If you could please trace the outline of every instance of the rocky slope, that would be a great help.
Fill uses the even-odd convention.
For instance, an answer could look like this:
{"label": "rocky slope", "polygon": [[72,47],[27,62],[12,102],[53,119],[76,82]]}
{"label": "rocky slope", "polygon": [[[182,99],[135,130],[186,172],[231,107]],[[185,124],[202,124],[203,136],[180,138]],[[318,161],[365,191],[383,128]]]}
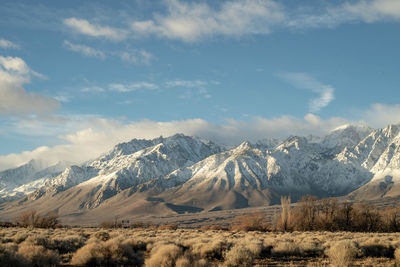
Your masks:
{"label": "rocky slope", "polygon": [[[151,213],[158,214],[193,212],[204,210],[217,210],[274,204],[279,202],[281,195],[290,195],[296,200],[306,193],[324,197],[349,195],[352,199],[371,199],[400,194],[398,169],[400,169],[400,125],[390,125],[382,129],[374,130],[366,126],[347,125],[334,130],[322,138],[293,136],[281,141],[274,139],[267,139],[254,143],[244,142],[236,147],[229,149],[204,140],[179,134],[166,138],[161,137],[151,140],[133,140],[116,146],[109,152],[94,160],[78,166],[70,166],[57,176],[43,180],[41,187],[18,201],[2,204],[0,214],[11,214],[27,208],[33,208],[43,211],[56,211],[66,217],[76,216],[84,220],[91,216],[92,219],[105,213],[109,216],[132,214],[138,215]],[[29,184],[32,170],[26,168],[25,175],[21,175],[19,186]]]}

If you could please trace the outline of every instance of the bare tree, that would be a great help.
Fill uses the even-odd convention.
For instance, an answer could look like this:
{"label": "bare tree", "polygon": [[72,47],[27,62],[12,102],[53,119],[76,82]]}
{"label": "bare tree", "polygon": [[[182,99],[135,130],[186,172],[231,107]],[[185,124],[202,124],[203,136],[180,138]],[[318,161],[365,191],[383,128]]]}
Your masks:
{"label": "bare tree", "polygon": [[291,224],[290,226],[291,218],[291,210],[290,203],[291,205],[291,200],[290,196],[281,196],[281,208],[280,219],[278,223],[278,229],[285,231],[291,230]]}

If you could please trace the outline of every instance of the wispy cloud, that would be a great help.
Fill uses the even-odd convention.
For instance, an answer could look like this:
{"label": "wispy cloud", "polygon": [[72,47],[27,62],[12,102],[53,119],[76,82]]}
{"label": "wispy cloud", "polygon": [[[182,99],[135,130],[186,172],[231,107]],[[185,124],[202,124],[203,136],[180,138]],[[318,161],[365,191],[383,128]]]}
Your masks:
{"label": "wispy cloud", "polygon": [[161,136],[168,136],[178,133],[197,136],[210,140],[230,145],[238,144],[244,140],[255,141],[268,137],[277,138],[285,138],[291,135],[305,136],[310,134],[322,136],[341,125],[352,123],[364,123],[371,124],[375,127],[383,127],[390,123],[400,123],[400,105],[387,105],[377,103],[365,110],[360,110],[354,120],[338,117],[333,117],[324,119],[314,114],[308,114],[303,117],[283,116],[269,118],[257,117],[252,118],[247,116],[246,120],[234,120],[230,119],[220,124],[215,124],[203,119],[192,119],[164,122],[147,120],[141,121],[124,121],[109,119],[93,116],[58,117],[44,122],[35,118],[30,120],[27,117],[9,129],[28,135],[44,135],[58,139],[64,145],[48,146],[43,146],[33,150],[15,154],[0,156],[0,170],[17,166],[34,158],[53,161],[53,163],[63,160],[79,163],[96,157],[108,150],[118,143],[128,141],[134,138],[153,138]]}
{"label": "wispy cloud", "polygon": [[[64,20],[64,24],[75,32],[88,36],[118,41],[150,37],[154,37],[172,40],[177,40],[189,43],[199,42],[217,37],[240,38],[253,35],[265,35],[275,31],[298,29],[329,28],[337,27],[342,24],[358,22],[370,23],[384,21],[400,21],[400,2],[396,0],[359,0],[344,2],[335,2],[324,1],[318,6],[309,6],[306,1],[295,7],[289,7],[284,1],[270,0],[238,0],[218,1],[211,5],[206,2],[171,0],[165,0],[165,10],[155,13],[150,17],[143,20],[132,20],[123,28],[118,28],[92,23],[87,20],[73,16]],[[129,55],[124,57],[130,59]],[[95,21],[100,19],[95,17]]]}
{"label": "wispy cloud", "polygon": [[70,102],[71,98],[70,96],[60,95],[56,96],[53,98],[60,102],[66,103]]}
{"label": "wispy cloud", "polygon": [[81,89],[81,92],[90,93],[98,93],[106,91],[104,89],[104,88],[97,86],[88,86],[90,87],[85,87]]}
{"label": "wispy cloud", "polygon": [[151,53],[147,51],[142,49],[142,50],[135,49],[128,52],[114,52],[121,60],[126,62],[133,63],[137,65],[149,65],[152,60],[154,59],[154,57]]}
{"label": "wispy cloud", "polygon": [[349,1],[342,4],[324,6],[318,10],[310,9],[306,13],[303,9],[290,11],[292,13],[284,23],[284,27],[291,28],[300,28],[304,29],[313,28],[333,28],[342,24],[362,22],[369,23],[389,21],[400,21],[400,2],[397,0],[361,0],[357,1]]}
{"label": "wispy cloud", "polygon": [[117,57],[121,60],[125,62],[132,63],[136,65],[149,65],[155,57],[149,52],[143,49],[139,50],[140,49],[133,49],[128,52],[126,51],[102,51],[86,45],[80,44],[75,44],[67,40],[64,40],[63,45],[68,50],[76,52],[88,57],[93,57],[97,58],[104,59],[109,56],[110,57]]}
{"label": "wispy cloud", "polygon": [[271,26],[284,20],[285,16],[279,4],[273,1],[267,0],[249,0],[229,1],[221,3],[218,9],[214,9],[205,3],[189,2],[184,2],[176,0],[166,1],[167,5],[167,14],[155,14],[152,19],[148,20],[132,22],[131,29],[135,34],[144,36],[153,35],[164,38],[179,40],[186,42],[193,42],[216,36],[226,36],[237,37],[252,34],[264,34],[269,33]]}
{"label": "wispy cloud", "polygon": [[59,108],[60,106],[59,102],[54,98],[31,92],[27,92],[24,88],[24,84],[30,83],[32,75],[33,76],[41,78],[45,78],[45,76],[30,69],[28,65],[21,58],[15,57],[6,57],[0,56],[0,114],[20,114],[41,113],[52,112]]}
{"label": "wispy cloud", "polygon": [[154,90],[159,88],[159,86],[153,83],[145,82],[133,82],[135,83],[124,84],[118,83],[110,84],[109,86],[109,90],[113,91],[122,92],[127,92],[139,90]]}
{"label": "wispy cloud", "polygon": [[19,47],[18,45],[8,40],[0,38],[0,48],[7,49],[18,49]]}
{"label": "wispy cloud", "polygon": [[126,30],[114,28],[109,26],[102,26],[95,24],[93,24],[86,20],[73,17],[64,19],[63,23],[77,33],[93,37],[102,37],[111,40],[116,41],[120,41],[126,39],[127,35]]}
{"label": "wispy cloud", "polygon": [[199,80],[172,80],[174,81],[169,81],[165,82],[165,86],[168,87],[184,87],[188,88],[203,87],[208,85],[209,84],[207,81]]}
{"label": "wispy cloud", "polygon": [[69,50],[80,53],[81,54],[85,56],[91,57],[95,57],[103,59],[106,57],[104,53],[101,51],[85,45],[75,44],[72,43],[66,40],[63,43],[64,47],[65,47]]}
{"label": "wispy cloud", "polygon": [[193,89],[197,90],[195,92],[196,94],[208,99],[212,97],[207,88],[210,85],[218,85],[221,83],[217,81],[192,80],[181,80],[177,79],[177,80],[168,81],[164,83],[164,86],[169,88],[174,87],[180,87],[188,89],[184,93],[179,96],[183,99],[187,98],[191,98],[194,93]]}
{"label": "wispy cloud", "polygon": [[323,108],[329,105],[334,99],[334,89],[332,86],[323,84],[308,74],[304,73],[285,73],[277,75],[291,84],[297,88],[309,90],[319,95],[319,98],[314,98],[309,101],[309,108],[310,112],[318,112]]}

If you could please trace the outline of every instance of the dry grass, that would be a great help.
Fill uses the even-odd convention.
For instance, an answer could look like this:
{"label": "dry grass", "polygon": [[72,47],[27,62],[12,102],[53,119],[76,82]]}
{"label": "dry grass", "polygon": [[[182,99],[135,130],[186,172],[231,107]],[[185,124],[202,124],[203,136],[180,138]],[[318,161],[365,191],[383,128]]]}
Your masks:
{"label": "dry grass", "polygon": [[255,265],[262,266],[270,265],[279,266],[326,266],[330,265],[345,266],[350,264],[380,266],[394,266],[396,261],[400,267],[400,233],[361,233],[339,232],[297,232],[283,233],[279,232],[237,231],[193,229],[171,229],[145,228],[123,229],[75,228],[71,229],[0,228],[0,266],[26,266],[32,265],[47,266],[51,265],[84,266],[90,265],[115,266],[188,266],[192,267],[203,266],[247,266]]}
{"label": "dry grass", "polygon": [[349,266],[351,262],[355,259],[360,252],[360,250],[357,243],[353,241],[347,240],[343,240],[341,241],[337,241],[339,242],[333,244],[327,252],[332,264],[339,267],[342,266]]}

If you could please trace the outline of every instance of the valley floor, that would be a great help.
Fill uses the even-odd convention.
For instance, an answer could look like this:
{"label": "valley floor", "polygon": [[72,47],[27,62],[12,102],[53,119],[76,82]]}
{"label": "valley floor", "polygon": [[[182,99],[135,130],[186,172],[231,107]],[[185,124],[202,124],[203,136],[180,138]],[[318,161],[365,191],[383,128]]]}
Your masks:
{"label": "valley floor", "polygon": [[53,266],[57,265],[72,266],[100,265],[107,266],[257,266],[394,266],[400,258],[400,233],[361,233],[339,232],[293,232],[289,233],[269,232],[249,232],[193,229],[173,229],[167,225],[144,229],[64,228],[52,229],[0,228],[0,266]]}

